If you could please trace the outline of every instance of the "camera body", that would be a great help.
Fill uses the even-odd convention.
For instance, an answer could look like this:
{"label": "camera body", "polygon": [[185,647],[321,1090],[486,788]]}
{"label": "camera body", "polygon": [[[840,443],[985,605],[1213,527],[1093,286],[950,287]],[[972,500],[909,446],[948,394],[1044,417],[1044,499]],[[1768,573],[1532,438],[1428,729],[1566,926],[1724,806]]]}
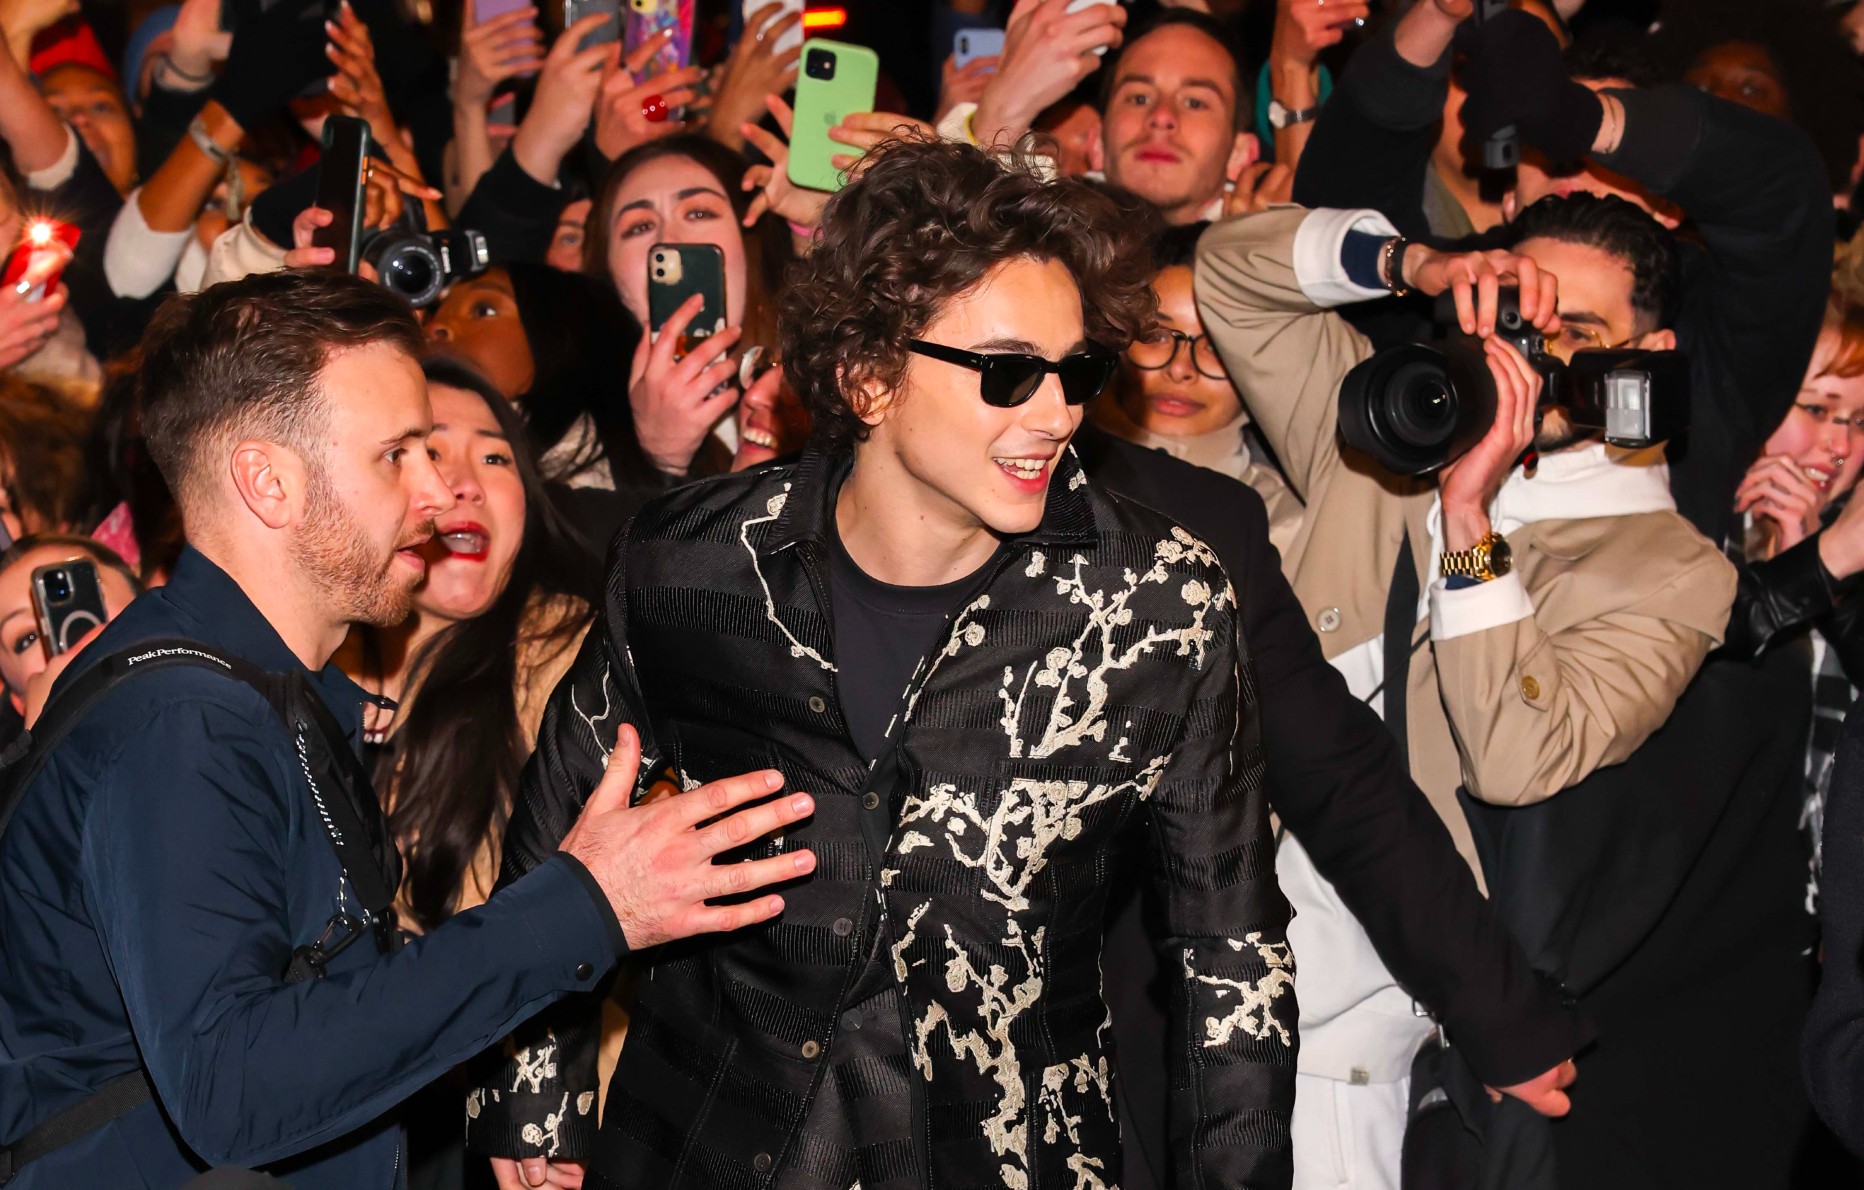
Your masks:
{"label": "camera body", "polygon": [[428,232],[418,204],[408,203],[396,223],[365,235],[359,258],[375,267],[381,284],[420,309],[433,303],[451,282],[483,272],[489,265],[489,250],[484,236],[476,231],[462,229]]}
{"label": "camera body", "polygon": [[[1480,338],[1456,331],[1435,340],[1380,350],[1352,369],[1342,381],[1339,396],[1339,430],[1342,440],[1396,474],[1422,476],[1443,468],[1473,447],[1493,425],[1497,396]],[[1611,445],[1638,449],[1676,438],[1687,430],[1689,413],[1688,361],[1680,352],[1617,348],[1588,348],[1574,352],[1570,363],[1548,353],[1542,335],[1520,315],[1517,290],[1504,287],[1499,296],[1495,335],[1513,344],[1545,380],[1535,422],[1557,407],[1575,430],[1600,432]],[[1446,294],[1439,304],[1439,325],[1456,326],[1453,310]]]}

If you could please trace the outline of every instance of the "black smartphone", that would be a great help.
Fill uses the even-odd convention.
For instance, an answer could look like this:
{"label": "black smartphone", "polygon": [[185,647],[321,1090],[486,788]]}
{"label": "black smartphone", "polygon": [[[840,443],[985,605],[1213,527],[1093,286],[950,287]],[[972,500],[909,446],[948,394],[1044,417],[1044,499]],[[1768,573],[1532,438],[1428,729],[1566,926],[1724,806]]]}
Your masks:
{"label": "black smartphone", "polygon": [[722,248],[712,244],[662,244],[650,247],[648,262],[648,287],[650,330],[656,334],[692,295],[702,295],[704,303],[699,313],[690,320],[681,336],[677,351],[680,356],[687,355],[693,345],[726,329],[725,280]]}
{"label": "black smartphone", "polygon": [[333,222],[313,232],[312,246],[334,248],[336,256],[333,266],[351,274],[357,270],[363,229],[365,171],[371,140],[366,121],[356,117],[331,115],[325,120],[315,205],[333,212]]}
{"label": "black smartphone", "polygon": [[88,631],[102,627],[108,619],[96,564],[88,559],[75,559],[36,568],[31,575],[31,593],[43,640],[50,656],[56,657],[66,652],[81,640]]}

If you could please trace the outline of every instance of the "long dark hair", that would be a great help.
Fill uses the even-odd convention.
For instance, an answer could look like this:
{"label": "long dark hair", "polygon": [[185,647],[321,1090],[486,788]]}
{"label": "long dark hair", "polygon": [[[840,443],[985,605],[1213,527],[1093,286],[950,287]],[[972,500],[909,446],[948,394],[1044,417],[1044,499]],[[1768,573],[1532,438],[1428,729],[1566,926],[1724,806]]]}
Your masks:
{"label": "long dark hair", "polygon": [[[642,330],[612,287],[594,278],[528,262],[508,262],[504,266],[534,364],[534,378],[528,391],[517,398],[525,413],[528,439],[539,458],[565,438],[581,415],[587,413],[595,425],[601,449],[617,488],[661,488],[665,481],[639,446],[627,393],[631,361]],[[577,459],[578,466],[594,460]]]}
{"label": "long dark hair", "polygon": [[482,615],[447,626],[409,659],[406,686],[415,695],[403,705],[394,747],[379,761],[375,775],[404,862],[403,895],[417,924],[430,930],[455,912],[464,879],[487,839],[502,834],[529,750],[518,704],[520,653],[534,648],[544,655],[571,647],[590,622],[600,591],[600,563],[594,551],[556,511],[548,498],[517,412],[491,383],[463,362],[435,356],[422,364],[428,382],[480,395],[510,442],[526,500],[524,534],[507,584]]}
{"label": "long dark hair", "polygon": [[[631,174],[651,162],[670,157],[686,157],[714,175],[741,221],[756,195],[743,191],[741,181],[750,164],[741,154],[700,133],[683,133],[651,140],[622,154],[610,167],[591,206],[584,238],[585,272],[614,284],[608,265],[609,229],[618,190]],[[775,298],[785,282],[785,271],[794,259],[787,222],[767,211],[751,229],[741,229],[745,245],[746,279],[744,334],[737,349],[759,346],[774,352],[777,343]]]}

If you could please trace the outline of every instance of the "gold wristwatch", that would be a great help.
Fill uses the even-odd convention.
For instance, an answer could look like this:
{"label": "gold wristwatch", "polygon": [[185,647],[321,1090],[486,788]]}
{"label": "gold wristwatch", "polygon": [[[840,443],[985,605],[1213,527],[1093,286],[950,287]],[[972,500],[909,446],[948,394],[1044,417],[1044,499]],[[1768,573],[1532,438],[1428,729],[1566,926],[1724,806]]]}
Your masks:
{"label": "gold wristwatch", "polygon": [[1464,576],[1485,582],[1509,574],[1512,568],[1512,555],[1509,545],[1501,534],[1491,531],[1469,550],[1444,552],[1441,556],[1441,569],[1444,576]]}

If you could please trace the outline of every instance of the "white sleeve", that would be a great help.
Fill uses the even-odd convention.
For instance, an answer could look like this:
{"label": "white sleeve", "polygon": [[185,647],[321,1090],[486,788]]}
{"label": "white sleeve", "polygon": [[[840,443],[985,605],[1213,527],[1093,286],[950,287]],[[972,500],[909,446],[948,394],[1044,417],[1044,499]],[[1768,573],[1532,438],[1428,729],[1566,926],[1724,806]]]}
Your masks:
{"label": "white sleeve", "polygon": [[1447,640],[1508,625],[1533,616],[1534,606],[1518,574],[1510,573],[1473,586],[1453,590],[1441,579],[1431,585],[1429,592],[1431,637],[1433,641]]}
{"label": "white sleeve", "polygon": [[25,173],[25,180],[29,188],[38,191],[52,191],[68,182],[75,173],[79,158],[79,138],[70,125],[66,123],[67,141],[65,149],[58,161],[41,169]]}
{"label": "white sleeve", "polygon": [[1300,224],[1293,244],[1292,261],[1295,278],[1304,295],[1318,307],[1330,308],[1387,296],[1390,291],[1384,288],[1366,288],[1348,278],[1342,259],[1342,251],[1347,233],[1357,231],[1388,238],[1400,234],[1385,216],[1371,209],[1314,209]]}
{"label": "white sleeve", "polygon": [[220,282],[238,279],[249,275],[284,269],[285,250],[273,244],[251,226],[249,211],[248,220],[231,227],[216,239],[209,253],[206,267],[200,281],[200,288],[204,289]]}
{"label": "white sleeve", "polygon": [[105,247],[104,260],[105,275],[113,293],[125,298],[143,298],[154,292],[171,277],[193,231],[192,225],[177,232],[158,232],[150,228],[140,209],[138,188],[124,202],[114,221]]}

